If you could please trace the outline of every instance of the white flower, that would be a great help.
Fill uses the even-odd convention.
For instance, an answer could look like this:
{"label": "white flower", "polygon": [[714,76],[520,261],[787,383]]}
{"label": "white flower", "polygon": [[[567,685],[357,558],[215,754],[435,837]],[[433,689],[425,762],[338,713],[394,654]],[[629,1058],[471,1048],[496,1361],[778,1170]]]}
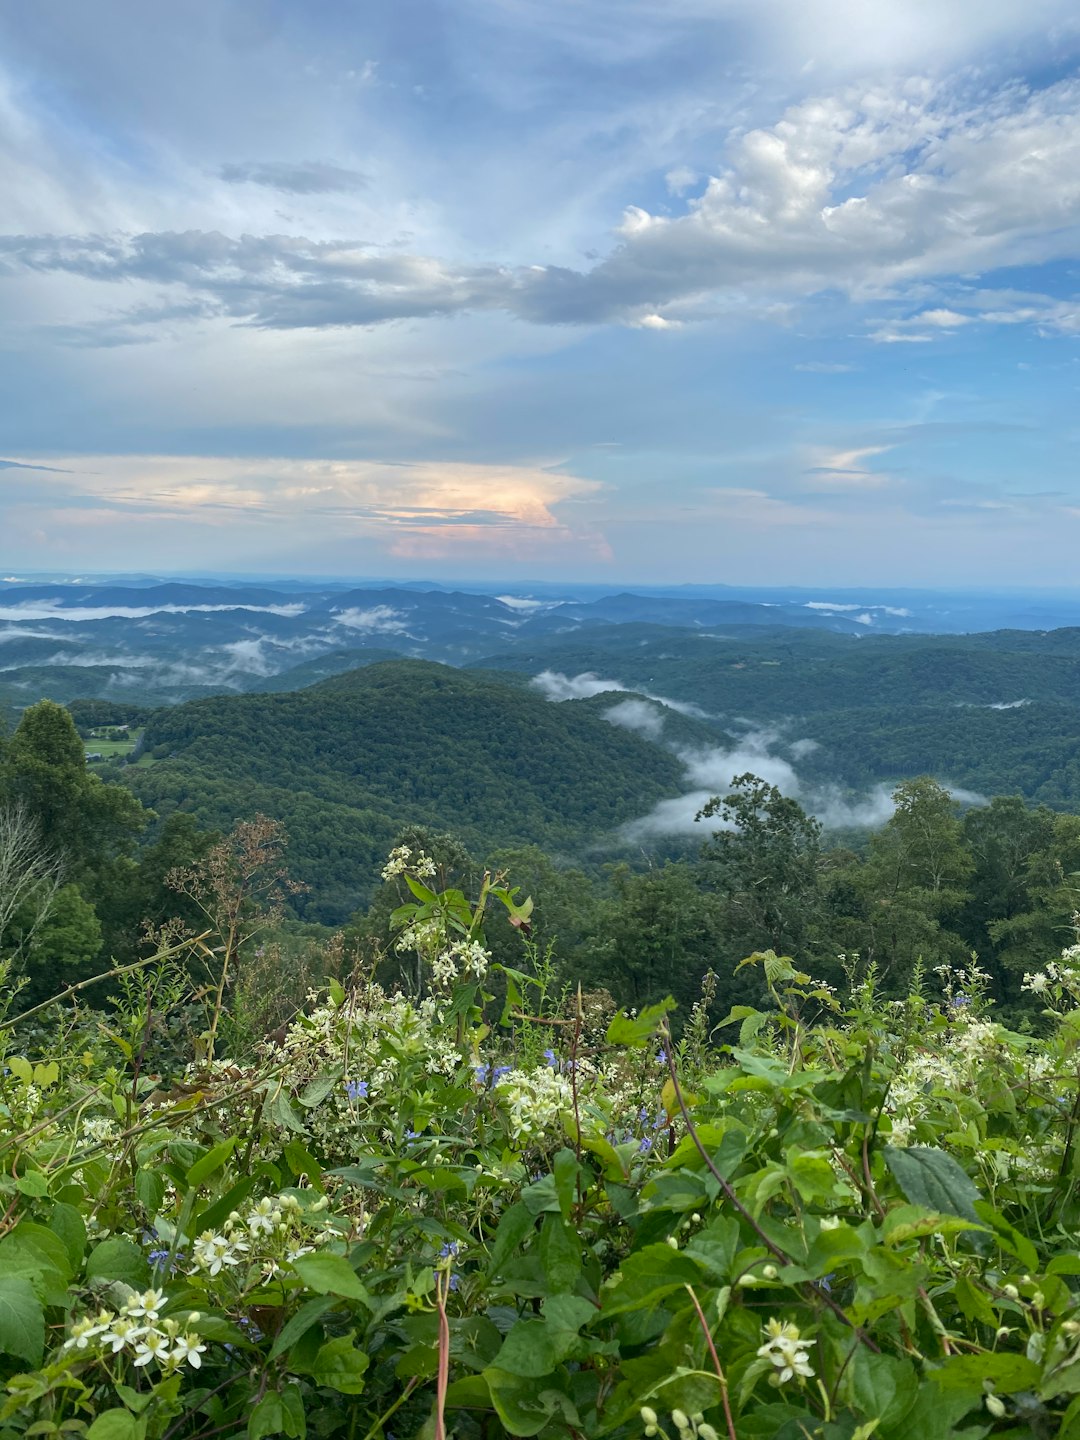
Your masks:
{"label": "white flower", "polygon": [[155,1330],[149,1330],[141,1341],[137,1344],[134,1361],[134,1366],[145,1366],[152,1360],[157,1360],[163,1364],[169,1357],[168,1350],[169,1343],[165,1335]]}
{"label": "white flower", "polygon": [[170,1354],[169,1359],[174,1362],[179,1363],[186,1361],[194,1368],[201,1368],[201,1354],[205,1352],[207,1347],[201,1340],[200,1335],[193,1333],[188,1333],[177,1338],[173,1349]]}
{"label": "white flower", "polygon": [[763,1329],[767,1340],[757,1351],[758,1356],[769,1360],[776,1370],[774,1378],[776,1383],[783,1384],[794,1378],[812,1378],[815,1372],[809,1362],[808,1349],[815,1341],[803,1339],[797,1326],[790,1322],[784,1322],[771,1318]]}
{"label": "white flower", "polygon": [[152,1288],[140,1294],[136,1294],[126,1302],[123,1308],[126,1315],[134,1317],[144,1317],[151,1322],[156,1321],[164,1300],[164,1292]]}
{"label": "white flower", "polygon": [[255,1237],[261,1233],[269,1235],[273,1233],[275,1224],[274,1214],[275,1210],[274,1202],[268,1198],[264,1197],[257,1204],[247,1217],[247,1226],[250,1236]]}
{"label": "white flower", "polygon": [[115,1319],[104,1337],[104,1345],[115,1355],[129,1345],[133,1345],[147,1333],[147,1327],[136,1324],[134,1320],[125,1316],[120,1316]]}
{"label": "white flower", "polygon": [[1025,974],[1021,989],[1037,994],[1042,994],[1049,988],[1049,976],[1042,972],[1037,972],[1033,974]]}

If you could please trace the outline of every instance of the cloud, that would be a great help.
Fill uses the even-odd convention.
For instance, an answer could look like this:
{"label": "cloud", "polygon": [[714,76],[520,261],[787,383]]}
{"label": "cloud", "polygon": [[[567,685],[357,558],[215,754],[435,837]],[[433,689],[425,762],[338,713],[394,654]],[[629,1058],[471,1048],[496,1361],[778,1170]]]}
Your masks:
{"label": "cloud", "polygon": [[681,714],[698,718],[706,718],[706,713],[698,706],[651,693],[638,687],[628,686],[617,680],[600,678],[591,672],[584,672],[572,677],[560,672],[546,670],[534,676],[530,683],[542,691],[547,699],[556,702],[587,698],[614,691],[619,692],[632,690],[665,707]]}
{"label": "cloud", "polygon": [[[540,325],[634,324],[663,329],[759,294],[780,300],[837,291],[864,297],[918,281],[1071,257],[1080,238],[1080,190],[1071,179],[1080,169],[1080,80],[1071,78],[1041,87],[1008,84],[993,93],[925,77],[840,88],[788,106],[773,124],[729,132],[723,162],[681,214],[655,213],[638,204],[626,207],[611,252],[588,271],[557,264],[508,264],[373,247],[358,239],[321,239],[278,233],[229,235],[200,229],[97,233],[11,234],[0,237],[0,263],[12,273],[63,273],[101,284],[141,281],[182,291],[199,315],[237,320],[266,329],[376,325],[393,320],[498,310]],[[358,172],[309,163],[252,162],[224,167],[229,179],[313,193],[339,187]],[[922,329],[886,326],[873,335],[880,341],[924,342],[963,323],[959,312],[937,307],[914,317]]]}
{"label": "cloud", "polygon": [[607,556],[606,539],[587,524],[574,524],[573,505],[603,490],[603,484],[551,468],[430,461],[410,464],[272,458],[243,460],[209,456],[114,455],[70,459],[63,476],[36,479],[20,492],[9,488],[8,512],[12,520],[20,510],[43,521],[43,530],[62,529],[77,520],[79,527],[154,526],[166,518],[201,526],[226,526],[243,515],[249,544],[263,528],[268,533],[287,525],[297,538],[333,530],[338,536],[370,536],[390,555],[448,556],[478,554],[530,555],[546,548],[567,555]]}
{"label": "cloud", "polygon": [[231,184],[253,184],[295,195],[306,195],[353,191],[368,186],[368,178],[358,171],[323,162],[304,162],[294,163],[269,161],[223,164],[218,172],[220,178]]}
{"label": "cloud", "polygon": [[402,612],[384,604],[364,609],[353,607],[331,613],[334,623],[350,629],[367,632],[378,632],[392,634],[407,634],[407,622]]}
{"label": "cloud", "polygon": [[0,604],[0,621],[44,620],[74,622],[98,621],[111,618],[136,619],[159,614],[172,614],[211,613],[237,611],[272,614],[280,616],[298,616],[307,608],[301,603],[265,606],[246,604],[240,601],[234,604],[161,604],[145,606],[70,606],[65,604],[62,596],[52,600],[26,601],[10,605]]}
{"label": "cloud", "polygon": [[642,700],[631,699],[618,703],[604,712],[604,718],[619,727],[631,730],[653,740],[659,740],[663,732],[665,721],[664,715],[654,705]]}

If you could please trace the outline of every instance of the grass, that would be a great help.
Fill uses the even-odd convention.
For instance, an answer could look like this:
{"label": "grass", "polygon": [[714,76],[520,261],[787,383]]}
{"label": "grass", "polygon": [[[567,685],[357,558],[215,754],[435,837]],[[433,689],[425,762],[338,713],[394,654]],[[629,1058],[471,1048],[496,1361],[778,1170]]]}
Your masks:
{"label": "grass", "polygon": [[141,730],[130,732],[128,736],[121,740],[93,739],[84,739],[84,746],[87,754],[99,754],[103,761],[131,754],[142,734]]}

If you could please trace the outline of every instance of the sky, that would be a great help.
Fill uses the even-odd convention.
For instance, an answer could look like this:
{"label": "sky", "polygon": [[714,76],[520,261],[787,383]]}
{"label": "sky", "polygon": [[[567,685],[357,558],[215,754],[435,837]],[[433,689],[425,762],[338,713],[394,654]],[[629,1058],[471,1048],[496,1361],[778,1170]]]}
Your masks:
{"label": "sky", "polygon": [[0,11],[0,566],[10,569],[594,580],[598,582],[960,586],[1075,585],[1080,541],[1080,14],[1074,0],[385,0],[94,0],[40,0]]}

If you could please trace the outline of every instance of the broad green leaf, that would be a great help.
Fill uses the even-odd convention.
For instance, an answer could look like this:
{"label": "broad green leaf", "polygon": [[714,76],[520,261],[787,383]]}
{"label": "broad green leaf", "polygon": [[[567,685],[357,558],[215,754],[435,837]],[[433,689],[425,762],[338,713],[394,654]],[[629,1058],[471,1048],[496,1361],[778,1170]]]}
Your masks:
{"label": "broad green leaf", "polygon": [[76,1272],[81,1265],[86,1245],[86,1227],[81,1213],[76,1206],[63,1202],[54,1203],[49,1216],[49,1226],[52,1231],[64,1244],[72,1273]]}
{"label": "broad green leaf", "polygon": [[545,1377],[534,1378],[518,1377],[492,1366],[483,1371],[499,1419],[512,1436],[533,1437],[547,1425],[554,1415],[559,1414],[565,1425],[580,1428],[581,1422],[564,1384],[552,1383]]}
{"label": "broad green leaf", "polygon": [[144,1252],[130,1241],[120,1236],[113,1236],[101,1242],[91,1250],[86,1263],[86,1276],[88,1280],[109,1281],[121,1281],[136,1289],[144,1289],[150,1282],[150,1267]]}
{"label": "broad green leaf", "polygon": [[284,1155],[286,1162],[295,1176],[307,1178],[313,1187],[321,1193],[324,1188],[322,1184],[322,1173],[318,1162],[302,1143],[297,1140],[289,1140],[284,1147]]}
{"label": "broad green leaf", "polygon": [[701,1266],[691,1257],[664,1244],[652,1244],[629,1256],[618,1272],[605,1283],[601,1298],[604,1316],[609,1316],[632,1310],[648,1310],[656,1307],[662,1299],[673,1292],[683,1290],[687,1284],[700,1284],[703,1277]]}
{"label": "broad green leaf", "polygon": [[539,1256],[543,1270],[553,1293],[569,1290],[574,1286],[581,1272],[582,1260],[580,1239],[574,1230],[564,1222],[560,1215],[545,1215],[541,1230],[539,1244]]}
{"label": "broad green leaf", "polygon": [[525,1238],[534,1232],[535,1224],[535,1216],[522,1201],[517,1201],[506,1210],[500,1219],[492,1246],[488,1273],[495,1274],[506,1261],[519,1250]]}
{"label": "broad green leaf", "polygon": [[326,1342],[319,1351],[312,1369],[312,1377],[317,1384],[324,1385],[346,1395],[359,1395],[364,1389],[364,1377],[370,1363],[368,1355],[356,1348],[351,1334]]}
{"label": "broad green leaf", "polygon": [[906,1199],[929,1210],[958,1216],[978,1225],[980,1218],[973,1205],[982,1198],[972,1181],[953,1156],[935,1147],[925,1146],[898,1147],[884,1146],[883,1153],[887,1164]]}
{"label": "broad green leaf", "polygon": [[292,1267],[308,1288],[319,1294],[330,1294],[360,1301],[371,1310],[372,1306],[368,1292],[347,1260],[340,1256],[329,1254],[313,1254],[299,1257],[292,1262]]}
{"label": "broad green leaf", "polygon": [[45,1327],[42,1306],[29,1279],[24,1276],[0,1274],[0,1351],[26,1361],[35,1369],[41,1364],[44,1348]]}
{"label": "broad green leaf", "polygon": [[15,1179],[15,1187],[22,1194],[32,1198],[40,1198],[46,1195],[49,1187],[47,1178],[42,1171],[35,1169],[30,1169]]}
{"label": "broad green leaf", "polygon": [[198,1186],[208,1179],[224,1166],[233,1153],[237,1143],[236,1137],[232,1137],[215,1146],[187,1169],[186,1178],[189,1186]]}
{"label": "broad green leaf", "polygon": [[876,1420],[886,1427],[898,1424],[912,1407],[919,1391],[919,1377],[913,1364],[907,1360],[883,1354],[876,1354],[854,1341],[856,1347],[844,1376],[844,1389],[850,1404],[868,1420]]}
{"label": "broad green leaf", "polygon": [[944,1391],[961,1391],[983,1395],[987,1381],[998,1394],[1009,1394],[1037,1388],[1040,1380],[1040,1367],[1022,1355],[1008,1353],[952,1355],[931,1375],[935,1385]]}
{"label": "broad green leaf", "polygon": [[1035,1273],[1040,1269],[1038,1253],[1033,1243],[1015,1227],[990,1203],[980,1198],[975,1205],[977,1216],[992,1228],[1000,1245],[1009,1253],[1013,1254],[1027,1272]]}
{"label": "broad green leaf", "polygon": [[335,1305],[337,1296],[327,1294],[308,1301],[288,1320],[276,1337],[268,1357],[272,1360],[288,1351],[319,1319],[325,1313]]}
{"label": "broad green leaf", "polygon": [[322,1103],[335,1087],[342,1083],[342,1077],[339,1071],[320,1075],[311,1080],[300,1093],[297,1098],[300,1104],[306,1108],[313,1108]]}
{"label": "broad green leaf", "polygon": [[136,1440],[145,1426],[127,1409],[117,1408],[108,1410],[99,1414],[86,1431],[86,1440]]}

